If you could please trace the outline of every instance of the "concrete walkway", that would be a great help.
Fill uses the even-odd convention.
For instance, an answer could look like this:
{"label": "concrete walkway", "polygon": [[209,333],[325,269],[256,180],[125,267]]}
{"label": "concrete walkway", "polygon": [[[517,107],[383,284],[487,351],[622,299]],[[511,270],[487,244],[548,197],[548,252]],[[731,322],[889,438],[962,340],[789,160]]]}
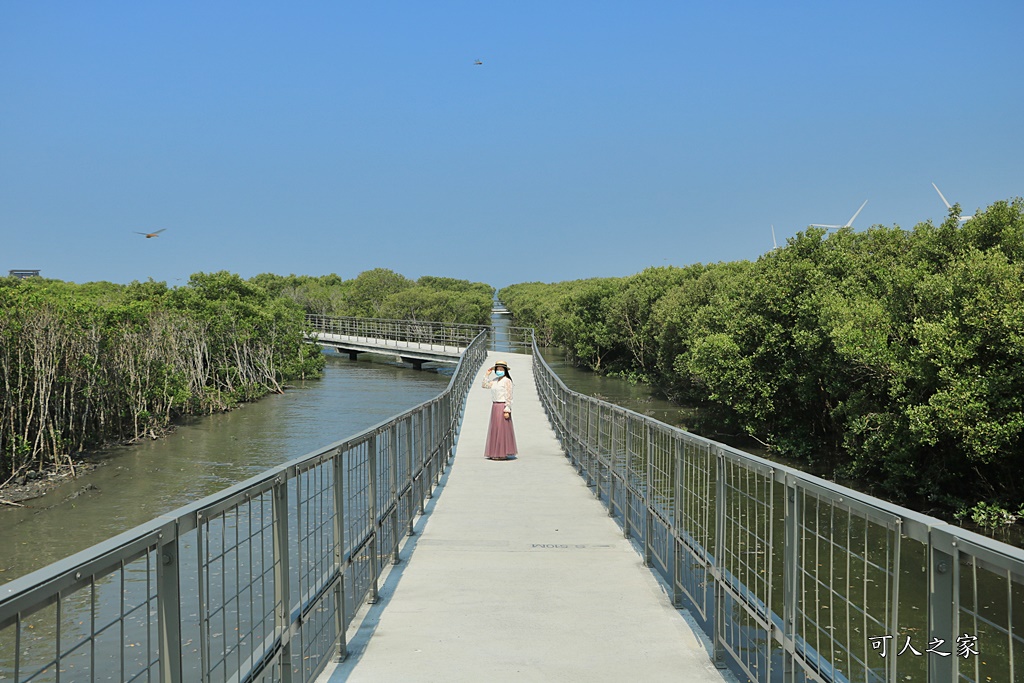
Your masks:
{"label": "concrete walkway", "polygon": [[350,658],[321,675],[321,682],[444,681],[630,681],[720,682],[728,679],[716,669],[683,616],[672,607],[663,589],[562,453],[538,400],[529,355],[490,353],[484,367],[506,359],[515,385],[513,417],[520,454],[516,461],[494,462],[482,457],[490,403],[489,391],[480,387],[482,372],[470,394],[455,459],[415,535],[402,551],[403,561],[389,574],[381,590],[381,603],[363,608],[363,620],[356,633],[350,633]]}

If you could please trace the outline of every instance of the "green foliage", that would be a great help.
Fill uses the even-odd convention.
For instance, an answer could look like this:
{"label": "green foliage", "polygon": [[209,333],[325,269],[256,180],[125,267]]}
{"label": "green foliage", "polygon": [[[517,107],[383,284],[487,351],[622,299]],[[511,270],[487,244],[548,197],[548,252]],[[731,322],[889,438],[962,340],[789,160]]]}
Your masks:
{"label": "green foliage", "polygon": [[374,269],[347,281],[336,275],[308,276],[262,274],[247,280],[231,272],[194,273],[186,286],[175,288],[151,280],[123,285],[101,282],[78,285],[55,280],[0,278],[0,388],[0,482],[25,468],[44,469],[59,465],[69,453],[112,441],[129,440],[162,430],[178,415],[219,411],[282,389],[286,380],[319,375],[324,361],[318,347],[304,342],[305,314],[374,316],[478,324],[489,323],[493,289],[487,284],[427,275],[414,282],[387,269]]}
{"label": "green foliage", "polygon": [[490,285],[445,277],[423,276],[414,282],[390,270],[379,268],[361,273],[355,278],[347,281],[334,274],[320,277],[264,274],[256,276],[249,281],[262,287],[272,294],[292,300],[306,313],[340,317],[348,316],[423,320],[484,325],[489,324],[493,289]]}
{"label": "green foliage", "polygon": [[577,362],[596,370],[649,379],[677,399],[700,406],[716,431],[739,428],[786,456],[865,483],[879,494],[929,507],[946,507],[981,497],[1014,505],[1024,502],[1021,453],[1024,446],[1024,201],[998,202],[961,225],[957,207],[943,224],[921,223],[912,230],[877,227],[858,233],[846,228],[831,234],[811,227],[756,261],[649,269],[631,277],[543,284],[525,283],[504,288],[499,295],[519,324],[536,326],[551,341],[563,345]]}
{"label": "green foliage", "polygon": [[954,514],[955,520],[962,521],[968,517],[977,525],[989,533],[1004,529],[1016,523],[1024,514],[1024,506],[1019,507],[1016,512],[1012,512],[996,504],[990,504],[982,501],[970,508],[962,507]]}
{"label": "green foliage", "polygon": [[0,280],[0,385],[8,389],[0,393],[0,481],[24,469],[44,469],[58,465],[72,452],[116,440],[135,439],[163,428],[177,415],[218,410],[280,390],[289,378],[318,375],[324,362],[316,347],[303,342],[304,313],[292,300],[272,295],[264,288],[228,272],[194,274],[187,285],[176,290],[152,281],[121,286],[108,283],[75,284],[49,280]]}

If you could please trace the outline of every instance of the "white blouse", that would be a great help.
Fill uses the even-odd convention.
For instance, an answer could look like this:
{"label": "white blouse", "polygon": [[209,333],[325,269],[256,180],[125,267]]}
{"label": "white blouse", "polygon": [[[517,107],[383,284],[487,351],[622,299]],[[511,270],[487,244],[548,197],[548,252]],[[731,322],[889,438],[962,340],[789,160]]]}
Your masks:
{"label": "white blouse", "polygon": [[506,377],[490,379],[491,375],[487,373],[484,377],[482,385],[483,388],[491,390],[492,402],[504,402],[506,410],[511,411],[512,407],[513,383]]}

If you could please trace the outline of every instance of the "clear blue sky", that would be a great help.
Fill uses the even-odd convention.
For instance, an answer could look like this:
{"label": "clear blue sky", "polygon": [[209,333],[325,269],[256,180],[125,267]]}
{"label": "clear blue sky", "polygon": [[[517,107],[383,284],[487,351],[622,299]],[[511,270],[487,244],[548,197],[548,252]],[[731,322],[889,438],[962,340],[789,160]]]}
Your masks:
{"label": "clear blue sky", "polygon": [[[355,275],[382,266],[414,278],[426,273],[503,284],[632,274],[652,265],[754,259],[772,247],[770,225],[781,241],[812,223],[844,223],[865,199],[870,200],[853,227],[941,221],[946,212],[931,183],[968,212],[1024,193],[1024,1],[715,2],[531,1],[503,2],[39,2],[6,0],[0,4],[0,274],[12,268],[40,268],[45,276],[74,281],[154,279],[179,284],[195,271]],[[164,228],[157,240],[133,234]]]}

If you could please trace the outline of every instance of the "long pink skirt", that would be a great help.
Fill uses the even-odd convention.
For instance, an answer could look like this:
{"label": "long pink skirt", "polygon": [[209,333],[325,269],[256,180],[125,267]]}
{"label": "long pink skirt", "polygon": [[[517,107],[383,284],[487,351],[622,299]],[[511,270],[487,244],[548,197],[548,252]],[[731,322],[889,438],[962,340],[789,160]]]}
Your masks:
{"label": "long pink skirt", "polygon": [[505,406],[505,402],[493,402],[492,406],[484,456],[491,459],[504,459],[517,454],[517,448],[512,419],[506,420],[503,414]]}

